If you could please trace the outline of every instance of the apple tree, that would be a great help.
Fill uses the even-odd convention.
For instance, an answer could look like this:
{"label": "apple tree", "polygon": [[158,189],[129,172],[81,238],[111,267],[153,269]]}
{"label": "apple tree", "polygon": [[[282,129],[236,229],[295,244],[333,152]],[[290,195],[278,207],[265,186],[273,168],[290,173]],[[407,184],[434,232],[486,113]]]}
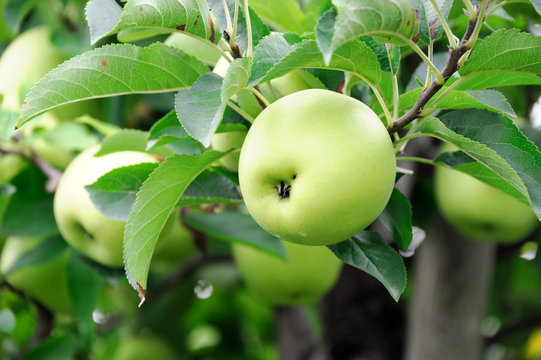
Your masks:
{"label": "apple tree", "polygon": [[0,189],[0,238],[4,242],[1,260],[0,335],[4,340],[0,354],[10,358],[101,359],[169,358],[342,359],[420,359],[539,358],[541,341],[533,330],[541,325],[541,263],[536,254],[540,242],[541,196],[541,35],[541,3],[537,0],[276,0],[64,0],[28,1],[0,0]]}

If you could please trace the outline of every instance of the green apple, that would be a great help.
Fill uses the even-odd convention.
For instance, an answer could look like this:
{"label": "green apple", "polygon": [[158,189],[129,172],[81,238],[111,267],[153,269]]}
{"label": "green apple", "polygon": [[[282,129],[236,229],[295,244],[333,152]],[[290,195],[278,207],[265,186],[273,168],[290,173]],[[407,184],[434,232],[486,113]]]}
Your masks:
{"label": "green apple", "polygon": [[195,253],[196,249],[192,234],[186,227],[181,224],[178,216],[171,216],[166,223],[155,246],[151,264],[151,271],[163,275],[168,273],[177,266],[181,262]]}
{"label": "green apple", "polygon": [[7,153],[9,154],[0,155],[0,184],[9,182],[12,178],[16,176],[22,169],[24,167],[25,163],[24,159],[20,156],[15,154],[11,154]]}
{"label": "green apple", "polygon": [[308,245],[327,245],[345,240],[361,231],[376,219],[386,206],[394,186],[396,162],[393,146],[387,130],[376,114],[368,107],[356,99],[329,90],[311,89],[294,93],[280,99],[265,109],[257,118],[249,130],[240,154],[239,169],[240,188],[247,207],[254,220],[268,232],[285,240]]}
{"label": "green apple", "polygon": [[173,33],[166,39],[165,44],[181,50],[186,53],[195,57],[209,65],[214,66],[220,58],[220,54],[217,49],[208,43],[197,39],[187,34],[181,33]]}
{"label": "green apple", "polygon": [[[67,59],[66,55],[56,48],[51,41],[51,32],[46,26],[38,26],[26,31],[17,37],[5,50],[0,59],[0,94],[3,98],[0,105],[4,109],[19,112],[25,95],[31,87],[51,70]],[[89,113],[96,117],[101,116],[101,108],[98,101],[86,101],[63,106],[52,111],[60,120],[71,120],[76,117]]]}
{"label": "green apple", "polygon": [[310,89],[311,87],[301,74],[299,70],[294,70],[284,75],[270,81],[271,86],[272,86],[279,92],[281,96],[286,96],[295,92],[303,90]]}
{"label": "green apple", "polygon": [[306,304],[316,303],[333,285],[339,274],[341,267],[341,261],[325,246],[308,246],[296,244],[289,242],[283,242],[289,259],[286,261],[253,248],[239,244],[234,244],[233,249],[234,260],[247,287],[255,294],[266,302],[273,305]]}
{"label": "green apple", "polygon": [[5,109],[18,112],[23,99],[22,98],[32,85],[57,65],[65,60],[64,55],[53,46],[50,39],[51,35],[48,28],[41,26],[30,29],[19,36],[6,48],[0,60],[0,92],[3,96],[2,107]]}
{"label": "green apple", "polygon": [[54,200],[54,214],[60,231],[65,240],[72,246],[92,259],[106,266],[119,267],[123,265],[123,238],[125,222],[111,219],[98,212],[91,201],[85,186],[91,184],[104,174],[116,168],[146,162],[154,162],[158,161],[152,156],[143,152],[125,151],[117,152],[98,157],[93,156],[99,150],[99,146],[94,146],[84,151],[75,158],[66,169],[59,183]]}
{"label": "green apple", "polygon": [[[212,136],[211,143],[212,148],[219,151],[226,151],[230,149],[240,149],[242,146],[247,133],[246,131],[230,131],[232,132],[217,133]],[[223,156],[220,161],[223,166],[228,170],[233,172],[237,172],[238,168],[240,153],[239,151],[234,151],[233,153]]]}
{"label": "green apple", "polygon": [[435,196],[438,207],[445,219],[463,234],[472,238],[492,240],[503,242],[512,242],[521,240],[532,231],[539,221],[531,208],[517,199],[467,174],[444,167],[436,167],[435,172]]}
{"label": "green apple", "polygon": [[177,358],[170,347],[162,340],[160,338],[147,336],[131,336],[122,340],[115,353],[114,358],[116,360],[147,360],[151,359],[162,360],[173,360]]}
{"label": "green apple", "polygon": [[68,253],[65,251],[59,256],[44,263],[24,266],[17,269],[12,272],[8,272],[18,259],[27,252],[41,243],[44,240],[40,238],[29,238],[9,237],[6,242],[2,251],[1,260],[1,270],[9,283],[30,297],[38,301],[51,310],[58,313],[71,313],[72,308],[68,290],[66,270],[66,266]]}

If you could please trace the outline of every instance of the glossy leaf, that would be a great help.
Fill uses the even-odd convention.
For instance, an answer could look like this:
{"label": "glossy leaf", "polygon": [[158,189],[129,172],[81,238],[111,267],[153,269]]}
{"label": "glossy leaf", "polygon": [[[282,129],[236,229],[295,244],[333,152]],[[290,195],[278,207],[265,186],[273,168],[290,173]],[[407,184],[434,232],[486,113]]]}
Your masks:
{"label": "glossy leaf", "polygon": [[407,197],[395,188],[392,193],[390,199],[383,212],[379,215],[378,220],[393,237],[393,238],[402,250],[407,250],[412,240],[412,210],[411,205]]}

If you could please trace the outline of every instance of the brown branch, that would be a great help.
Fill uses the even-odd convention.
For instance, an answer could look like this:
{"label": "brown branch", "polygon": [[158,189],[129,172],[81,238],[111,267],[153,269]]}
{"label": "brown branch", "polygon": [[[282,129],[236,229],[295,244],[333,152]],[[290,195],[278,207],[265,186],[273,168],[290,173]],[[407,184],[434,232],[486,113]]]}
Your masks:
{"label": "brown branch", "polygon": [[[440,84],[437,80],[433,81],[427,89],[423,90],[413,107],[390,126],[387,126],[388,133],[392,134],[405,126],[414,120],[421,117],[421,112],[430,99],[442,88],[446,80],[450,77],[457,71],[460,58],[471,48],[465,44],[470,38],[477,23],[470,18],[467,29],[458,47],[450,51],[448,59],[444,68],[441,73],[444,79],[444,83]],[[477,13],[479,17],[480,7],[478,6]]]}
{"label": "brown branch", "polygon": [[13,154],[21,157],[27,160],[34,165],[47,177],[47,181],[45,185],[45,190],[49,193],[54,193],[57,187],[59,182],[62,175],[62,171],[58,170],[38,155],[34,150],[30,150],[30,155],[18,150],[9,150],[0,148],[0,155],[5,154]]}

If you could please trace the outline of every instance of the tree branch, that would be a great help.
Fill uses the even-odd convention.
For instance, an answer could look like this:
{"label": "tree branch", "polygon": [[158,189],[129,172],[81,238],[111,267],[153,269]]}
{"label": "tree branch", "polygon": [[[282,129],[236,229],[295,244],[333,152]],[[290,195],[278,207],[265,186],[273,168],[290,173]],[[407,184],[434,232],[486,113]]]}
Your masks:
{"label": "tree branch", "polygon": [[[428,102],[443,86],[445,82],[441,84],[435,79],[428,88],[422,91],[418,99],[412,108],[395,122],[391,126],[387,126],[387,129],[391,135],[414,120],[421,117],[421,111]],[[470,18],[467,29],[463,37],[459,46],[453,50],[451,50],[446,64],[441,73],[445,81],[457,71],[458,67],[458,63],[460,59],[470,48],[467,44],[475,28],[476,22]],[[480,6],[477,11],[477,14],[480,10]]]}

